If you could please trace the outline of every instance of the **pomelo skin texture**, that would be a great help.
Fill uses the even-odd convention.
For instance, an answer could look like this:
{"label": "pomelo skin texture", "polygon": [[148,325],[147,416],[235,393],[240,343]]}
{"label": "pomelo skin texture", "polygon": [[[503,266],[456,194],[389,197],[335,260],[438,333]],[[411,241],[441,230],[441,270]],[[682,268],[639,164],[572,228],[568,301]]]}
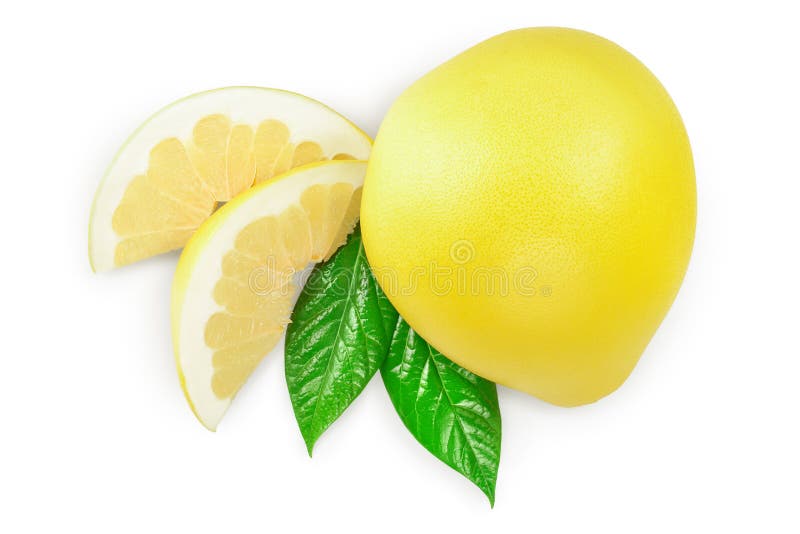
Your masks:
{"label": "pomelo skin texture", "polygon": [[394,103],[379,130],[368,168],[360,214],[366,254],[391,301],[416,332],[453,361],[484,377],[558,405],[573,406],[594,402],[618,388],[628,377],[675,298],[691,255],[696,219],[696,191],[691,148],[679,113],[663,86],[645,66],[618,45],[590,33],[562,28],[529,28],[498,35],[449,60],[414,83]]}

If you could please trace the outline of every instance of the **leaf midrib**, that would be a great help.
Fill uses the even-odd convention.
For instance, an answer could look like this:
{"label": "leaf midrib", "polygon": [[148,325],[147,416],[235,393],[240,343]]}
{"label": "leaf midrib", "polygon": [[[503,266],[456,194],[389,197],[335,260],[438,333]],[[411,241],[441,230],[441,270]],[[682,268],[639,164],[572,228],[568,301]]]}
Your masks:
{"label": "leaf midrib", "polygon": [[[345,322],[348,307],[352,305],[351,298],[351,289],[355,281],[360,263],[362,261],[363,243],[359,243],[359,247],[353,267],[348,287],[346,302],[342,313],[334,340],[331,346],[329,357],[324,374],[324,380],[318,391],[318,394],[314,403],[314,410],[310,422],[310,428],[312,431],[317,430],[317,422],[318,410],[320,403],[321,392],[325,391],[330,384],[332,375],[331,368],[334,357],[335,348],[341,337],[341,333],[342,327]],[[310,455],[313,446],[318,436],[308,445]]]}
{"label": "leaf midrib", "polygon": [[[461,432],[465,436],[467,444],[478,466],[478,470],[483,484],[482,490],[486,493],[486,489],[490,487],[484,468],[467,434],[463,424],[461,416],[457,410],[444,383],[439,367],[439,365],[433,355],[431,344],[426,344],[429,359],[431,360],[445,396],[447,399]],[[493,491],[490,500],[493,505],[494,497]]]}

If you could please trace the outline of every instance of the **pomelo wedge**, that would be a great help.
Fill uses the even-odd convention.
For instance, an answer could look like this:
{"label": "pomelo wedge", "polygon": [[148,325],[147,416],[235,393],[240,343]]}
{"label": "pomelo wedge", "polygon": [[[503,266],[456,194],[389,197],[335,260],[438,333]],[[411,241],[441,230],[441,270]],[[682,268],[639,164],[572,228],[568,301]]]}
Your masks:
{"label": "pomelo wedge", "polygon": [[185,247],[179,260],[173,284],[171,321],[175,358],[183,390],[192,409],[203,425],[214,431],[237,392],[258,364],[282,338],[306,268],[331,256],[353,229],[358,217],[366,161],[329,161],[304,166],[255,186],[226,204],[203,223]]}
{"label": "pomelo wedge", "polygon": [[117,153],[96,193],[90,220],[89,237],[90,264],[97,273],[183,247],[199,225],[221,205],[252,186],[290,169],[317,161],[336,159],[368,159],[371,145],[369,137],[347,119],[315,100],[287,91],[254,87],[229,87],[196,94],[177,101],[160,110],[136,130]]}

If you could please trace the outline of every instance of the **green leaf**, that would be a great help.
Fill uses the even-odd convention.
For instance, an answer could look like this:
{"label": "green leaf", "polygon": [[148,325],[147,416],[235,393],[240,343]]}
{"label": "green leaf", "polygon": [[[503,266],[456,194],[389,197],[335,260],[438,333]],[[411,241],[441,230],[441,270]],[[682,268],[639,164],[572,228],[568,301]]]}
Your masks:
{"label": "green leaf", "polygon": [[309,278],[295,306],[287,331],[285,349],[285,371],[290,397],[298,424],[310,455],[317,440],[356,398],[383,363],[391,343],[392,327],[397,319],[397,313],[379,288],[366,259],[358,227],[343,247],[327,262],[316,267]]}
{"label": "green leaf", "polygon": [[392,402],[402,421],[416,439],[432,454],[476,484],[486,495],[493,507],[501,443],[501,418],[495,384],[466,370],[449,360],[413,331],[402,318],[398,318],[389,353],[381,369],[383,380]]}

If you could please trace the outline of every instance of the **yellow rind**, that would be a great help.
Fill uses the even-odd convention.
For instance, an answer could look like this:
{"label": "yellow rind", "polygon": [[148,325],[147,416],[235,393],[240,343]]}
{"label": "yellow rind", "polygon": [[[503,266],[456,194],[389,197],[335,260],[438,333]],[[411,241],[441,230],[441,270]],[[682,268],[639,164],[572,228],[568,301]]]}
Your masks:
{"label": "yellow rind", "polygon": [[[695,171],[689,139],[676,105],[656,77],[635,57],[617,45],[594,34],[565,28],[529,28],[503,33],[473,47],[426,74],[399,96],[383,120],[371,156],[362,196],[361,226],[364,250],[375,271],[390,270],[394,280],[413,281],[406,292],[383,284],[389,300],[415,331],[455,363],[491,381],[522,391],[561,407],[589,404],[615,391],[631,373],[679,291],[693,248],[696,219]],[[426,265],[436,265],[438,273],[416,271]],[[445,289],[438,272],[444,272],[452,285]]]}

